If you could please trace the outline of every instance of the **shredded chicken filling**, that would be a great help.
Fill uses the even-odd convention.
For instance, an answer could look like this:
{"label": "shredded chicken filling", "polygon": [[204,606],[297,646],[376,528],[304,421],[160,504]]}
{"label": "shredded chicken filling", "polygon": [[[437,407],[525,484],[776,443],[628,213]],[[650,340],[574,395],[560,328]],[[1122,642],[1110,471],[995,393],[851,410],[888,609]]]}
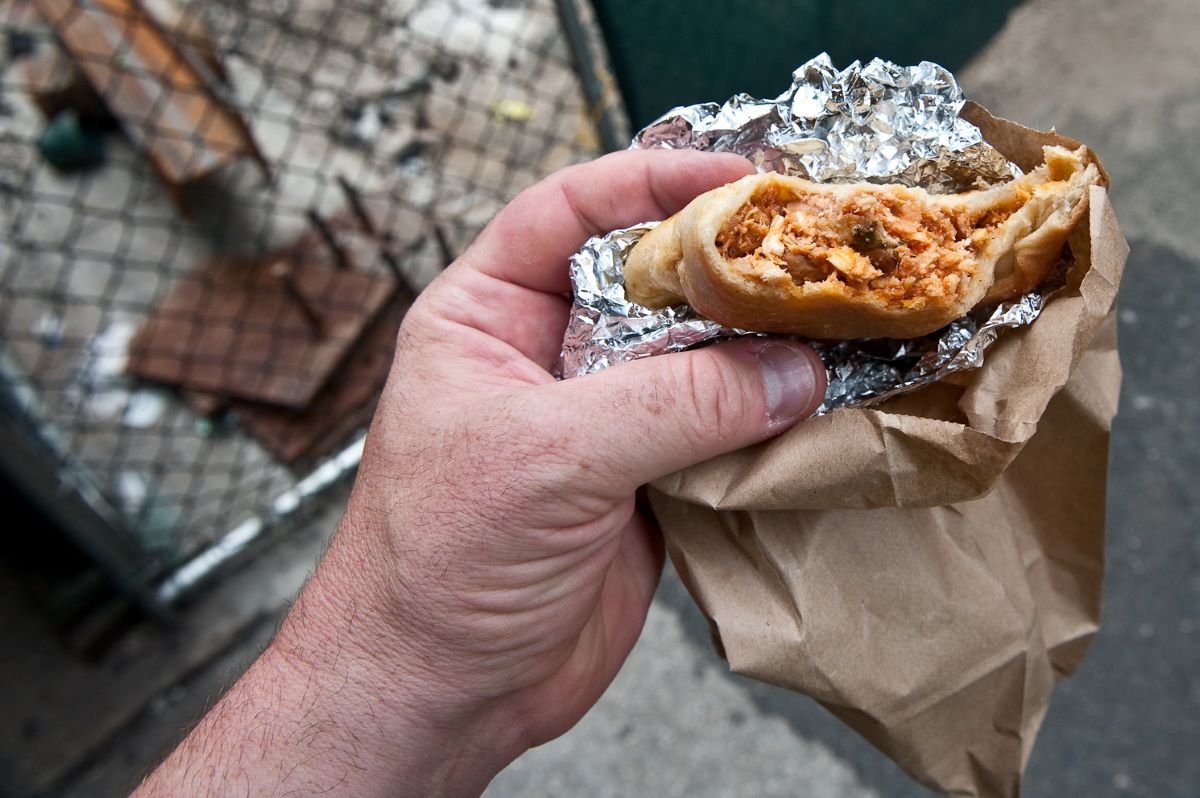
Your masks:
{"label": "shredded chicken filling", "polygon": [[790,200],[771,190],[753,197],[721,230],[715,243],[722,255],[747,274],[764,276],[769,263],[786,271],[796,284],[834,280],[899,303],[961,297],[975,268],[974,251],[989,227],[1001,224],[1016,208],[992,209],[986,219],[969,219],[924,203],[903,201],[892,196],[861,192],[851,195],[807,194]]}

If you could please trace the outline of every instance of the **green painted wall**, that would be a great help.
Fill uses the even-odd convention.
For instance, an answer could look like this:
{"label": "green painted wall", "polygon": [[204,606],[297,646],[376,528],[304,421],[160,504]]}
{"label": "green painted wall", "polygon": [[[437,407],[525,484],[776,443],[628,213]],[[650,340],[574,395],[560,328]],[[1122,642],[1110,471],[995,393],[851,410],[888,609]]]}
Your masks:
{"label": "green painted wall", "polygon": [[929,59],[957,70],[1001,28],[1018,0],[989,0],[978,2],[945,0],[816,2],[809,0],[668,3],[631,0],[593,0],[610,52],[614,71],[636,128],[674,106],[710,100],[722,101],[740,90],[759,96],[774,96],[787,87],[792,69],[822,51],[828,51],[837,67],[878,56],[906,65]]}

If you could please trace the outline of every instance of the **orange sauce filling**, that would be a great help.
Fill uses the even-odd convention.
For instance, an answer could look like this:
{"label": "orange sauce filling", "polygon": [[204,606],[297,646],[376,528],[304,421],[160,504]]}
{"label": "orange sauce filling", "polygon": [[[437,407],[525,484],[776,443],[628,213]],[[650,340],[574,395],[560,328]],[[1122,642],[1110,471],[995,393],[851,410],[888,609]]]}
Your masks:
{"label": "orange sauce filling", "polygon": [[728,221],[715,240],[719,252],[737,268],[749,274],[761,274],[768,263],[785,270],[796,284],[833,280],[859,290],[869,290],[889,302],[909,305],[942,298],[957,298],[963,294],[975,269],[974,250],[989,228],[1002,223],[1017,207],[991,210],[984,219],[970,219],[928,204],[870,192],[857,192],[851,195],[807,194],[792,198],[782,196],[773,187],[753,197]]}

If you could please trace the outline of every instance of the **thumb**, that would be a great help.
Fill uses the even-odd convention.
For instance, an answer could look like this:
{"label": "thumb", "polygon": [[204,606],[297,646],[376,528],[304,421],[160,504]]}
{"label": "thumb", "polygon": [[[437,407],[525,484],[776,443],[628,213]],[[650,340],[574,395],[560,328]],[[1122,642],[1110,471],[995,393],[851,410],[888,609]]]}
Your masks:
{"label": "thumb", "polygon": [[824,364],[810,347],[789,340],[753,338],[640,360],[543,387],[559,395],[548,402],[543,418],[560,430],[570,430],[579,450],[607,471],[614,487],[625,495],[641,485],[688,466],[769,438],[811,415],[823,400],[827,382]]}

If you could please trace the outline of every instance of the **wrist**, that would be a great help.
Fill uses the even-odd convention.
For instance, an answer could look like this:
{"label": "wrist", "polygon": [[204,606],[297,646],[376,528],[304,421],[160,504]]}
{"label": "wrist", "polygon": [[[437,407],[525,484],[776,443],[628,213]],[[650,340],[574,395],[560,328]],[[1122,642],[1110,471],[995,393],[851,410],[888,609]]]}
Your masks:
{"label": "wrist", "polygon": [[484,700],[454,686],[420,650],[422,636],[405,630],[389,611],[388,598],[370,591],[371,578],[352,566],[354,561],[336,544],[308,584],[262,660],[286,674],[286,680],[302,691],[297,708],[310,723],[316,719],[354,741],[360,771],[354,794],[478,795],[493,776],[525,750],[524,733],[506,709],[504,700]]}

